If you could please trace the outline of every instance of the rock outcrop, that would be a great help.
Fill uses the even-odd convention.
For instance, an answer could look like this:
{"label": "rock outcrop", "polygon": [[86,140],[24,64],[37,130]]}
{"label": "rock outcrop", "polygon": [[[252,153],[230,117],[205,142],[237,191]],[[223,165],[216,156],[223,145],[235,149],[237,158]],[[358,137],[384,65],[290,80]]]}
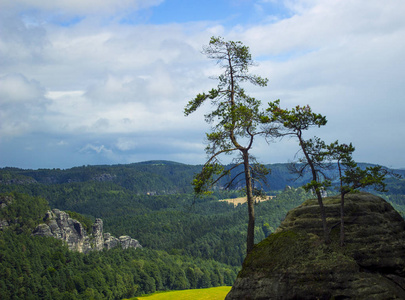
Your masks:
{"label": "rock outcrop", "polygon": [[322,227],[319,215],[319,207],[316,200],[308,200],[298,207],[290,211],[276,232],[255,246],[244,262],[243,267],[226,299],[390,299],[405,299],[405,221],[384,199],[367,193],[347,195],[345,206],[346,247],[339,247],[339,225],[339,213],[340,197],[331,197],[324,200],[328,224],[331,228],[331,243],[326,246],[322,239]]}
{"label": "rock outcrop", "polygon": [[[6,207],[12,203],[14,201],[12,197],[8,196],[1,196],[0,199],[0,209],[2,209]],[[0,230],[4,230],[4,229],[9,227],[10,224],[9,223],[6,219],[0,219]]]}
{"label": "rock outcrop", "polygon": [[109,233],[103,233],[103,221],[97,218],[92,227],[92,232],[89,236],[80,222],[69,217],[67,213],[54,208],[52,211],[48,211],[44,219],[45,223],[38,225],[32,234],[40,236],[48,236],[56,238],[66,242],[69,249],[73,251],[77,251],[83,253],[87,253],[90,251],[100,251],[104,249],[111,249],[120,246],[124,249],[131,247],[136,248],[142,247],[138,241],[128,236],[122,236],[118,239],[114,237]]}

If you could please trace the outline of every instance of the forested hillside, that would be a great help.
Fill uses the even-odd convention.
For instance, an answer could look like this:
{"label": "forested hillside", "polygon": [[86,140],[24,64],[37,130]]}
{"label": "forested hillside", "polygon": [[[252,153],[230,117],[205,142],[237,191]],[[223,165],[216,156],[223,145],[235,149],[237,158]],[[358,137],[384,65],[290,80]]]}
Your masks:
{"label": "forested hillside", "polygon": [[139,163],[124,165],[100,166],[88,166],[76,167],[64,170],[53,169],[26,170],[15,168],[5,168],[0,170],[0,184],[21,183],[61,184],[65,183],[84,182],[92,181],[97,182],[111,182],[135,193],[142,194],[148,193],[153,194],[165,194],[191,192],[192,190],[190,183],[192,176],[198,171],[200,167],[165,161],[153,161],[149,162]]}
{"label": "forested hillside", "polygon": [[[232,284],[245,256],[247,214],[245,205],[234,206],[217,200],[238,197],[242,192],[237,190],[224,191],[219,188],[211,195],[201,198],[194,198],[191,183],[193,176],[201,167],[160,161],[127,165],[107,166],[87,166],[64,170],[25,170],[13,168],[0,169],[0,191],[4,204],[0,212],[0,220],[9,220],[10,226],[0,232],[1,294],[11,299],[88,299],[93,295],[95,299],[119,299],[157,290],[197,288]],[[105,231],[117,236],[128,235],[139,240],[144,250],[124,250],[118,249],[87,255],[70,252],[58,241],[48,238],[32,237],[30,232],[42,219],[49,207],[69,211],[71,215],[85,223],[88,229],[95,218],[103,218]],[[267,192],[277,196],[270,200],[256,204],[255,242],[258,242],[275,230],[288,211],[313,195],[300,188],[285,188],[299,186],[306,178],[294,182],[285,164],[271,165],[272,171]],[[391,177],[387,179],[390,192],[384,195],[404,217],[405,210],[405,180]],[[10,202],[3,199],[15,199]]]}
{"label": "forested hillside", "polygon": [[58,240],[53,238],[32,236],[31,233],[35,226],[41,222],[44,214],[49,207],[45,199],[16,193],[0,194],[1,209],[0,214],[0,220],[5,220],[10,224],[0,232],[0,294],[2,299],[119,299],[161,290],[199,288],[232,284],[239,268],[219,263],[211,259],[205,260],[183,255],[171,255],[166,252],[146,248],[142,250],[128,249],[116,249],[100,252],[92,252],[87,255],[71,251]]}
{"label": "forested hillside", "polygon": [[[163,194],[192,193],[192,188],[191,183],[194,175],[201,170],[202,166],[196,165],[189,165],[167,161],[149,161],[145,162],[123,165],[113,165],[83,166],[64,170],[58,169],[48,169],[28,170],[16,168],[4,168],[0,169],[0,186],[14,184],[22,184],[37,183],[49,185],[58,184],[88,182],[96,182],[113,183],[134,193],[142,195],[147,194]],[[273,191],[282,190],[288,185],[294,187],[298,187],[309,181],[310,174],[306,174],[298,179],[296,174],[292,174],[289,170],[289,164],[284,163],[282,164],[269,164],[265,166],[271,171],[266,177],[267,183],[263,185],[264,191]],[[337,178],[337,168],[332,166],[330,170],[324,171],[332,180]],[[395,181],[396,187],[395,193],[401,192],[405,195],[405,189],[403,184],[398,185],[398,181]],[[401,175],[405,175],[405,170],[389,170]],[[363,168],[372,164],[359,163],[359,166]],[[238,173],[242,170],[237,168],[233,172]]]}
{"label": "forested hillside", "polygon": [[[80,213],[94,220],[96,217],[104,219],[104,230],[116,236],[128,235],[137,239],[144,247],[168,251],[176,254],[180,253],[208,259],[212,259],[235,266],[240,266],[245,255],[245,249],[244,244],[247,218],[245,206],[241,205],[237,207],[227,203],[218,201],[219,198],[229,198],[238,196],[238,192],[217,192],[208,197],[194,199],[193,194],[153,195],[138,195],[122,187],[110,182],[91,182],[56,184],[45,185],[36,183],[13,185],[1,185],[2,192],[16,191],[30,195],[44,197],[49,203],[51,207]],[[256,236],[257,242],[261,240],[275,228],[284,217],[288,210],[298,205],[310,196],[301,189],[290,189],[270,201],[257,204],[256,223],[257,229]]]}

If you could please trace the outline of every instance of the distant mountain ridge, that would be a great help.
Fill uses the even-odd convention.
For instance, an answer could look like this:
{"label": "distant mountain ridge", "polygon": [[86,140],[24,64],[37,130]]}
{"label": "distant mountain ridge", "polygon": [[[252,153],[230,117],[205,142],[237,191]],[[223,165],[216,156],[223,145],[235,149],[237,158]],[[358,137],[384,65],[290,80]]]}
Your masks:
{"label": "distant mountain ridge", "polygon": [[0,184],[30,184],[34,183],[49,184],[58,184],[93,181],[100,182],[111,182],[139,194],[171,194],[188,192],[192,191],[191,182],[194,174],[200,170],[202,166],[191,166],[169,161],[146,161],[146,162],[121,165],[102,165],[75,167],[66,170],[56,169],[46,169],[30,170],[14,168],[4,168],[0,169]]}
{"label": "distant mountain ridge", "polygon": [[[157,160],[129,164],[109,165],[100,165],[76,167],[64,170],[58,169],[45,169],[31,170],[7,167],[0,169],[0,184],[32,184],[36,183],[47,184],[57,184],[92,181],[99,182],[110,182],[136,193],[153,195],[160,194],[165,194],[188,193],[192,192],[192,184],[193,176],[201,170],[202,165],[189,165],[171,161]],[[271,171],[267,178],[268,185],[263,185],[264,191],[281,190],[288,186],[297,187],[301,186],[310,180],[310,174],[297,178],[296,174],[291,174],[288,168],[289,163],[275,163],[266,165]],[[335,167],[325,172],[332,180],[336,180],[337,176],[337,168]],[[386,168],[396,173],[405,176],[405,170]],[[359,166],[364,168],[374,164],[364,163],[359,163]],[[239,172],[238,168],[233,172]],[[236,186],[235,189],[241,188]]]}

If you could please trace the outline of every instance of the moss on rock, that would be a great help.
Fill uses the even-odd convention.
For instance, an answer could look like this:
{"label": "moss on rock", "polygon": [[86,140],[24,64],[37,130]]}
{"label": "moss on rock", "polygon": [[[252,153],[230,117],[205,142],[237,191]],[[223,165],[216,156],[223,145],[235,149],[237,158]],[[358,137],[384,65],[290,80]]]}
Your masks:
{"label": "moss on rock", "polygon": [[[226,299],[405,299],[405,222],[395,210],[383,199],[367,193],[360,193],[346,196],[346,247],[339,247],[339,225],[331,230],[331,244],[325,245],[322,239],[322,226],[319,215],[319,208],[315,200],[308,200],[298,207],[289,212],[277,231],[255,246],[253,250],[246,258],[234,286]],[[329,227],[339,222],[340,197],[331,197],[324,200]]]}

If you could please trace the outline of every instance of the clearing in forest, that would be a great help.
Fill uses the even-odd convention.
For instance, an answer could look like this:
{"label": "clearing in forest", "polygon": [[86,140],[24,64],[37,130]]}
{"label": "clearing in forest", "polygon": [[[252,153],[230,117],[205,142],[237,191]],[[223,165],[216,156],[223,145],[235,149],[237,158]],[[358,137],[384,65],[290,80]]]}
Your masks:
{"label": "clearing in forest", "polygon": [[218,287],[201,289],[195,289],[174,291],[160,292],[146,296],[141,297],[131,298],[131,300],[223,300],[229,292],[231,290],[231,286],[222,286]]}
{"label": "clearing in forest", "polygon": [[[219,200],[220,201],[224,201],[234,205],[235,206],[240,205],[238,204],[243,204],[247,202],[247,198],[245,197],[240,197],[238,198],[227,199]],[[268,196],[264,198],[257,197],[255,198],[255,202],[260,202],[269,200],[274,198],[276,196]]]}

